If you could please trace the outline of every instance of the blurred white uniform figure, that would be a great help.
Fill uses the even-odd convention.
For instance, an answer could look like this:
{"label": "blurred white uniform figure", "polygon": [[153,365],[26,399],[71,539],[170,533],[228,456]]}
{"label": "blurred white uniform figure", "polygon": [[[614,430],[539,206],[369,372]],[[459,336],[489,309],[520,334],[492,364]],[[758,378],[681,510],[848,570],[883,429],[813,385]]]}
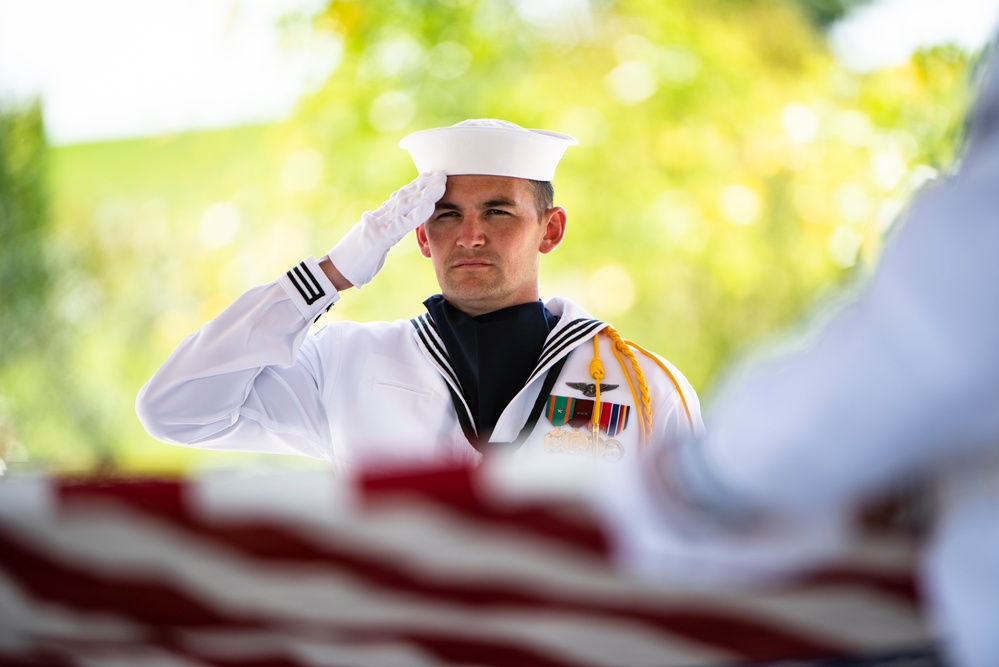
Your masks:
{"label": "blurred white uniform figure", "polygon": [[[999,666],[999,70],[995,51],[972,118],[966,154],[954,178],[925,190],[916,200],[887,247],[874,278],[853,304],[828,322],[808,347],[759,365],[728,385],[708,414],[706,437],[653,450],[654,466],[633,466],[618,488],[638,487],[628,502],[609,510],[624,561],[633,567],[667,576],[681,572],[715,541],[716,551],[763,519],[810,525],[848,514],[857,503],[906,480],[930,478],[939,489],[939,508],[929,546],[922,561],[922,587],[951,661],[963,667]],[[726,557],[738,568],[746,552],[728,551]]]}

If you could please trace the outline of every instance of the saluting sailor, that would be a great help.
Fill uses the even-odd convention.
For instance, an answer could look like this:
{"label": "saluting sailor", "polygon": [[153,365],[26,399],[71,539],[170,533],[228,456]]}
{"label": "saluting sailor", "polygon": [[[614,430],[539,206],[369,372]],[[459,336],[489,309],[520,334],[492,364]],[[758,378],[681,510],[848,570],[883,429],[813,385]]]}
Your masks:
{"label": "saluting sailor", "polygon": [[[329,460],[339,472],[384,462],[457,462],[473,464],[494,453],[592,458],[610,462],[634,455],[649,441],[673,440],[703,431],[697,396],[683,375],[667,361],[622,339],[614,329],[565,298],[539,299],[539,258],[558,247],[566,232],[567,212],[553,203],[552,181],[557,163],[575,139],[560,133],[526,129],[505,121],[482,119],[410,134],[399,144],[410,152],[420,175],[360,221],[320,260],[309,257],[275,281],[248,291],[201,329],[185,339],[137,395],[137,412],[146,429],[160,441],[223,450],[296,454]],[[412,319],[370,323],[335,321],[313,332],[311,325],[351,287],[363,287],[380,270],[391,247],[413,230],[422,255],[431,260],[442,293],[424,300],[426,312]]]}

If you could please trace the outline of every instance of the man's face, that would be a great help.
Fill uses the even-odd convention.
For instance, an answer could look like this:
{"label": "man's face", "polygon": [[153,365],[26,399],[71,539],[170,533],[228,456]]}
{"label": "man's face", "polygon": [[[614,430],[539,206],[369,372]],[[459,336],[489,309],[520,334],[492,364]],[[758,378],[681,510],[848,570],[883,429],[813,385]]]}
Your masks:
{"label": "man's face", "polygon": [[444,297],[454,306],[467,314],[474,316],[539,299],[538,274],[540,254],[554,250],[564,235],[566,220],[565,211],[559,207],[552,208],[539,215],[530,182],[523,179],[494,176],[462,175],[448,177],[445,192],[430,218],[415,231],[422,255],[431,259]]}

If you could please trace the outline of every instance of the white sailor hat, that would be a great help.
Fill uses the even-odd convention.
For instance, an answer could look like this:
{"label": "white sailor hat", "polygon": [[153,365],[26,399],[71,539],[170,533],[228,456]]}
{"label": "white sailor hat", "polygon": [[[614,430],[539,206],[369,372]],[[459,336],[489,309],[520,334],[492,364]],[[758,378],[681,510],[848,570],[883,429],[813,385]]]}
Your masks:
{"label": "white sailor hat", "polygon": [[408,151],[420,173],[442,171],[447,175],[471,174],[504,176],[541,181],[552,181],[557,165],[567,148],[578,143],[576,139],[568,135],[544,130],[527,129],[510,122],[492,119],[475,119],[463,121],[452,126],[418,131],[403,138],[398,145]]}

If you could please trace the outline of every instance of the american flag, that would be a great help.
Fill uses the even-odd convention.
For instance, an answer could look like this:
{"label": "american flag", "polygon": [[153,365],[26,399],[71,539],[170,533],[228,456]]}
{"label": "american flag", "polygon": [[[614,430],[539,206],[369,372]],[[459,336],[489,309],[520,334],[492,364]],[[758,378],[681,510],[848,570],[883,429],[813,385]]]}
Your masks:
{"label": "american flag", "polygon": [[921,617],[912,575],[913,542],[898,533],[869,534],[838,561],[791,583],[752,591],[706,592],[649,583],[614,567],[596,519],[580,506],[551,499],[512,502],[475,469],[436,468],[373,473],[348,482],[322,472],[215,474],[181,479],[70,477],[0,478],[0,665],[114,667],[536,666],[541,667],[639,666],[831,665],[842,656],[910,655],[908,666],[932,665],[933,635]]}

